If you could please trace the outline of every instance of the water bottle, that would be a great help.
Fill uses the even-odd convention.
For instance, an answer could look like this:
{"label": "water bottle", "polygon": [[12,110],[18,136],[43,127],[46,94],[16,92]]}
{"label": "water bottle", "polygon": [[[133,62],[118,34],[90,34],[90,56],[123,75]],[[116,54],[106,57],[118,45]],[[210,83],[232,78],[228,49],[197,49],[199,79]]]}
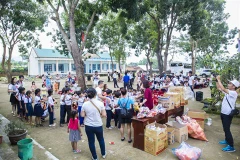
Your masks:
{"label": "water bottle", "polygon": [[209,126],[213,125],[212,124],[212,120],[213,119],[209,118],[208,117],[206,125],[207,124]]}

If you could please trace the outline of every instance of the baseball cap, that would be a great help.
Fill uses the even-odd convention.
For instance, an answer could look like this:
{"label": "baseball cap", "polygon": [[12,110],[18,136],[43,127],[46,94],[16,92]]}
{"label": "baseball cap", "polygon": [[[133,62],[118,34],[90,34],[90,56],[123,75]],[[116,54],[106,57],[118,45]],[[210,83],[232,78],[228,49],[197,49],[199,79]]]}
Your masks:
{"label": "baseball cap", "polygon": [[230,81],[234,86],[238,88],[240,84],[239,81],[235,80],[231,80],[233,81]]}

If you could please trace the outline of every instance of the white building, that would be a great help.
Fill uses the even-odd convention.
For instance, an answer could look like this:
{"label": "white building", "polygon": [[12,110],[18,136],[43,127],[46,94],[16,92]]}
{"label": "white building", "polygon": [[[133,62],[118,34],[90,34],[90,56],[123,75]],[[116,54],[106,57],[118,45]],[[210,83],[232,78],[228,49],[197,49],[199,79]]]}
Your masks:
{"label": "white building", "polygon": [[[75,68],[73,60],[71,56],[66,56],[53,49],[43,49],[33,48],[30,53],[29,57],[28,68],[28,75],[33,76],[45,74],[49,73],[53,75],[58,73],[59,74],[67,74],[70,72],[75,75]],[[87,53],[84,57],[91,57],[84,61],[85,63],[85,74],[89,74],[93,73],[98,70],[99,74],[105,74],[108,72],[112,72],[111,58],[108,52],[100,52],[102,53],[95,54],[91,54]],[[114,70],[119,71],[119,67],[118,63],[114,60],[113,61],[113,66]],[[124,72],[125,69],[125,65],[124,63],[121,67]]]}

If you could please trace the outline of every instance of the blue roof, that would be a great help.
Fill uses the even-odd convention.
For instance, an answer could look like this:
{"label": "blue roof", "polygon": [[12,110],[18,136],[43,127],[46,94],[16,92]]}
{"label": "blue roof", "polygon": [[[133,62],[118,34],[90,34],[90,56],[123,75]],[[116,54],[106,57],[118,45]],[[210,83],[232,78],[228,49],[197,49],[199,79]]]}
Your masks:
{"label": "blue roof", "polygon": [[35,52],[37,55],[37,57],[52,58],[71,58],[71,55],[67,56],[63,54],[60,54],[60,52],[54,49],[45,49],[33,48]]}
{"label": "blue roof", "polygon": [[[37,55],[37,57],[46,58],[71,58],[73,57],[69,54],[68,56],[64,56],[66,55],[60,53],[58,50],[54,49],[45,49],[33,48],[35,52]],[[98,58],[96,57],[92,58],[88,58],[91,59],[111,59],[109,52],[105,51],[101,52],[97,52],[97,55],[100,57]]]}
{"label": "blue roof", "polygon": [[97,56],[98,54],[100,58],[107,59],[111,59],[109,52],[104,51],[102,52],[97,52]]}

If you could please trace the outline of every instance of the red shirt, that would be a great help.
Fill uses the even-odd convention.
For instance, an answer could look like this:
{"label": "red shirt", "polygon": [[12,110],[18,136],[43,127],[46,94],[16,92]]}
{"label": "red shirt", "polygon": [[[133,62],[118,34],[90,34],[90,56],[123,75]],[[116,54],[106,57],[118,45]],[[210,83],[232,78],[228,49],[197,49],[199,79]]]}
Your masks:
{"label": "red shirt", "polygon": [[147,99],[147,100],[145,104],[145,106],[149,108],[151,110],[153,107],[153,105],[152,92],[150,88],[146,88],[144,94],[144,98]]}
{"label": "red shirt", "polygon": [[74,130],[78,130],[78,118],[75,118],[74,120],[71,118],[70,118],[68,126],[69,129]]}

